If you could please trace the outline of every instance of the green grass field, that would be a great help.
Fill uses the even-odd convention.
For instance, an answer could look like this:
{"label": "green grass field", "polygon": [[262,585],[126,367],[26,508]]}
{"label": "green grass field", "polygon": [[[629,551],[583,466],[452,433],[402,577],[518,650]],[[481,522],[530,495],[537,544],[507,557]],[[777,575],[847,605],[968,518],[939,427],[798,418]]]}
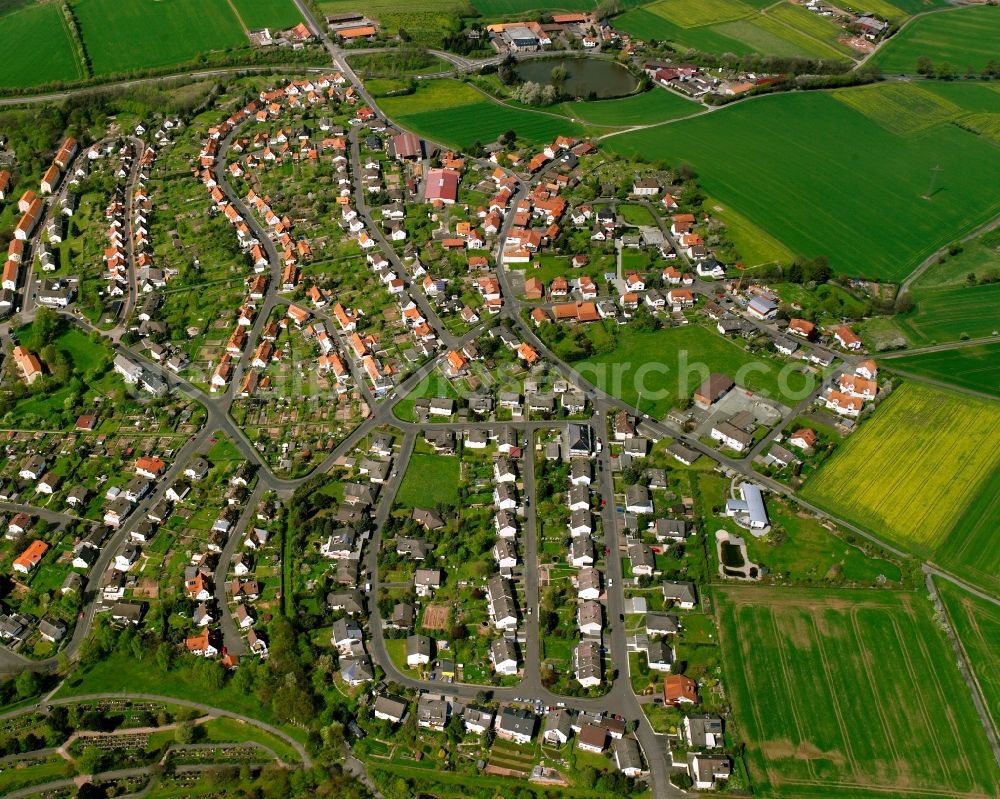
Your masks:
{"label": "green grass field", "polygon": [[795,399],[783,396],[781,375],[787,375],[787,386],[794,391],[801,389],[806,378],[781,362],[764,359],[746,352],[736,343],[701,325],[694,325],[652,332],[631,331],[628,327],[620,328],[615,349],[574,364],[574,368],[585,378],[609,393],[635,405],[642,394],[642,410],[660,419],[672,408],[688,399],[710,372],[723,372],[754,392],[766,394],[786,404],[795,405]]}
{"label": "green grass field", "polygon": [[[654,39],[671,42],[679,47],[718,53],[728,52],[741,55],[753,52],[776,56],[845,60],[857,54],[837,39],[844,32],[831,21],[788,3],[774,4],[761,0],[658,0],[640,8],[630,10],[615,19],[615,27],[644,40]],[[763,7],[769,7],[765,15],[757,12]]]}
{"label": "green grass field", "polygon": [[493,141],[508,130],[514,130],[519,139],[533,145],[548,143],[560,135],[581,137],[585,131],[582,126],[552,112],[536,111],[501,105],[471,85],[454,79],[437,79],[420,82],[414,94],[380,99],[380,109],[403,126],[429,139],[457,148],[465,148],[477,141],[485,144]]}
{"label": "green grass field", "polygon": [[458,485],[460,474],[460,460],[455,456],[441,456],[424,453],[415,453],[411,458],[405,475],[396,497],[396,501],[403,506],[433,508],[439,504],[454,505],[459,502]]}
{"label": "green grass field", "polygon": [[776,262],[789,263],[795,258],[791,250],[771,235],[752,223],[745,217],[730,206],[721,203],[713,198],[708,198],[705,203],[705,208],[717,219],[725,224],[727,233],[741,259],[748,269],[756,266]]}
{"label": "green grass field", "polygon": [[954,350],[918,354],[896,358],[886,361],[887,367],[905,374],[913,374],[968,389],[1000,397],[1000,343],[987,343]]}
{"label": "green grass field", "polygon": [[51,3],[42,5],[31,5],[0,16],[0,30],[3,36],[4,48],[3,56],[0,60],[0,87],[25,87],[59,81],[71,81],[85,78],[82,65],[78,63],[73,48],[71,36],[57,4]]}
{"label": "green grass field", "polygon": [[[707,194],[733,207],[750,222],[768,232],[795,253],[809,256],[826,255],[835,271],[893,281],[904,277],[927,255],[1000,212],[1000,196],[989,187],[1000,184],[1000,161],[995,146],[974,134],[944,123],[917,136],[898,136],[836,98],[855,89],[838,91],[789,94],[762,98],[708,115],[611,137],[604,144],[608,151],[692,163]],[[932,200],[924,199],[934,166],[940,167]],[[865,169],[849,168],[863,160]],[[860,219],[871,219],[873,224],[859,224]]]}
{"label": "green grass field", "polygon": [[838,40],[847,34],[842,28],[830,19],[816,14],[799,5],[785,2],[770,8],[767,13],[768,17],[778,21],[832,48],[843,55],[854,58],[858,53],[854,50]]}
{"label": "green grass field", "polygon": [[[250,46],[238,20],[227,0],[130,0],[126,4],[115,0],[76,0],[74,9],[96,75],[165,66],[190,61],[196,57],[213,51]],[[257,6],[261,0],[250,0]]]}
{"label": "green grass field", "polygon": [[964,334],[972,338],[989,336],[1000,330],[1000,282],[995,284],[956,287],[933,290],[914,289],[913,294],[916,305],[914,311],[896,319],[901,328],[916,346],[957,340]]}
{"label": "green grass field", "polygon": [[658,0],[644,7],[674,24],[687,28],[706,26],[747,16],[753,13],[753,7],[737,0]]}
{"label": "green grass field", "polygon": [[670,42],[682,49],[694,49],[716,53],[730,52],[738,55],[745,55],[755,52],[753,47],[739,40],[723,35],[717,30],[711,27],[693,28],[683,28],[644,8],[634,8],[615,18],[614,27],[642,40],[654,40]]}
{"label": "green grass field", "polygon": [[716,590],[727,691],[741,736],[747,742],[746,759],[754,789],[760,796],[871,799],[887,796],[897,797],[944,796],[984,799],[997,795],[999,773],[968,691],[956,667],[949,643],[933,620],[930,604],[918,594],[845,590],[737,587]]}
{"label": "green grass field", "polygon": [[948,614],[952,626],[961,643],[976,679],[995,730],[1000,726],[1000,607],[970,594],[949,581],[937,578],[935,585]]}
{"label": "green grass field", "polygon": [[986,479],[979,493],[960,515],[945,544],[934,553],[934,559],[941,567],[954,572],[1000,596],[1000,547],[995,546],[997,520],[1000,516],[1000,468],[996,468]]}
{"label": "green grass field", "polygon": [[914,84],[895,83],[891,84],[874,84],[858,87],[850,91],[835,92],[832,96],[871,119],[890,132],[902,136],[919,132],[958,118],[963,112],[962,108],[938,94],[926,90]]}
{"label": "green grass field", "polygon": [[480,102],[436,111],[428,111],[393,117],[402,126],[428,139],[456,148],[466,148],[477,141],[484,144],[494,141],[507,130],[514,130],[520,140],[533,145],[548,143],[560,135],[579,137],[585,132],[581,126],[561,117],[503,106],[489,100],[484,99]]}
{"label": "green grass field", "polygon": [[926,558],[946,544],[960,548],[950,565],[961,574],[965,563],[973,564],[990,545],[988,529],[964,529],[957,524],[968,513],[975,513],[996,496],[987,496],[995,485],[989,478],[1000,468],[1000,405],[916,383],[907,383],[898,388],[866,423],[841,446],[802,491],[804,497]]}
{"label": "green grass field", "polygon": [[231,0],[244,25],[251,30],[265,27],[283,29],[293,27],[302,21],[302,17],[292,0]]}
{"label": "green grass field", "polygon": [[910,287],[909,294],[914,303],[913,311],[893,316],[891,322],[915,347],[957,340],[964,335],[973,338],[988,337],[1000,331],[1000,283],[989,282],[1000,276],[1000,230],[995,230],[964,244],[961,251],[931,266]]}
{"label": "green grass field", "polygon": [[927,56],[936,65],[946,61],[963,74],[970,66],[977,74],[989,59],[996,59],[1000,49],[1000,8],[989,6],[977,6],[928,15],[913,22],[888,41],[870,62],[886,73],[916,73],[918,57]]}
{"label": "green grass field", "polygon": [[667,90],[655,88],[649,91],[629,97],[599,101],[577,101],[564,103],[560,109],[568,116],[588,124],[612,126],[622,126],[646,124],[689,116],[703,111],[699,105]]}

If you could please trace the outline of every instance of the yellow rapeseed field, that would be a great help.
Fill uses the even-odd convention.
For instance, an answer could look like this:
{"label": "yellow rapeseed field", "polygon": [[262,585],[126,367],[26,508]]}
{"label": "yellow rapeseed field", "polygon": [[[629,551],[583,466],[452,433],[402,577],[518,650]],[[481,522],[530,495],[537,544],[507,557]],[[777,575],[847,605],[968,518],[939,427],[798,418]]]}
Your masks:
{"label": "yellow rapeseed field", "polygon": [[906,384],[899,388],[841,448],[805,487],[803,496],[885,537],[929,554],[943,541],[962,512],[1000,462],[1000,405],[917,384]]}

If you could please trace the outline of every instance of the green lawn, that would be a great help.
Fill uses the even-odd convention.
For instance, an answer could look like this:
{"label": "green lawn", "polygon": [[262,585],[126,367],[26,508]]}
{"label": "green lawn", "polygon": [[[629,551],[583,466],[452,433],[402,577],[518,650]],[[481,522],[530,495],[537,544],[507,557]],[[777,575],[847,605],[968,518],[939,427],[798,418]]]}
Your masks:
{"label": "green lawn", "polygon": [[96,343],[90,340],[89,336],[74,325],[55,339],[55,347],[64,352],[75,368],[84,373],[89,372],[101,363],[109,352],[103,343]]}
{"label": "green lawn", "polygon": [[886,73],[916,73],[918,57],[927,56],[936,65],[949,63],[962,75],[969,66],[978,74],[989,59],[996,59],[1000,50],[1000,8],[989,6],[976,6],[927,15],[907,26],[884,45],[872,59],[871,63]]}
{"label": "green lawn", "polygon": [[847,797],[863,799],[885,796],[916,797],[944,791],[951,795],[987,799],[1000,791],[1000,776],[967,689],[957,669],[949,643],[933,618],[930,603],[917,593],[736,587],[716,590],[727,692],[733,706],[735,721],[747,745],[746,760],[756,792],[767,797]]}
{"label": "green lawn", "polygon": [[[642,393],[642,411],[661,419],[673,407],[687,400],[710,372],[722,372],[752,391],[770,396],[785,404],[794,405],[806,379],[795,366],[749,354],[736,343],[701,325],[693,324],[685,327],[649,332],[640,332],[624,327],[617,331],[617,343],[612,351],[591,357],[573,366],[586,378],[604,390],[634,405]],[[781,388],[783,381],[795,395],[788,395]]]}
{"label": "green lawn", "polygon": [[0,16],[0,28],[3,34],[4,49],[0,64],[0,87],[26,87],[58,81],[71,81],[84,78],[83,68],[75,56],[70,32],[57,4],[49,3],[28,6]]}
{"label": "green lawn", "polygon": [[[73,7],[96,75],[159,67],[186,62],[212,51],[248,47],[249,43],[241,28],[238,20],[227,0],[171,0],[164,2],[149,0],[75,0]],[[260,0],[252,0],[252,5],[259,5]]]}
{"label": "green lawn", "polygon": [[560,108],[570,118],[594,125],[621,126],[646,124],[683,117],[698,113],[703,110],[700,105],[665,89],[654,88],[646,92],[628,97],[598,101],[577,101],[564,103]]}
{"label": "green lawn", "polygon": [[[1000,182],[1000,158],[994,145],[972,133],[945,123],[912,137],[891,133],[867,116],[838,101],[831,91],[776,95],[729,107],[713,114],[608,138],[603,145],[611,152],[693,164],[706,193],[731,207],[796,253],[809,256],[826,255],[837,272],[898,281],[930,253],[1000,212],[1000,196],[990,188]],[[940,166],[933,198],[923,199],[934,166]],[[865,170],[844,168],[864,157]],[[873,224],[858,225],[858,219],[873,219]]]}
{"label": "green lawn", "polygon": [[460,471],[460,462],[456,456],[441,456],[423,453],[414,453],[411,458],[395,501],[404,506],[434,508],[439,504],[457,505],[459,501],[458,486]]}
{"label": "green lawn", "polygon": [[1000,607],[968,593],[949,581],[937,578],[934,584],[947,611],[950,622],[964,650],[982,694],[987,711],[990,715],[995,731],[1000,723]]}
{"label": "green lawn", "polygon": [[302,21],[302,17],[292,0],[231,0],[245,26],[252,30],[265,27],[283,29],[293,27]]}
{"label": "green lawn", "polygon": [[1000,342],[966,347],[958,349],[904,356],[885,361],[886,367],[907,374],[913,374],[952,385],[1000,397]]}

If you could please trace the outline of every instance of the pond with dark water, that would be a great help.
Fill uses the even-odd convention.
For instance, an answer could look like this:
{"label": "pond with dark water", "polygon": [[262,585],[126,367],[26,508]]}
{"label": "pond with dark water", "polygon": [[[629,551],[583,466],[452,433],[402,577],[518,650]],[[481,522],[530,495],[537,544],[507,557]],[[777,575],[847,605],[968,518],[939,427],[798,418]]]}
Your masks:
{"label": "pond with dark water", "polygon": [[561,87],[564,94],[585,99],[592,96],[598,99],[604,99],[629,95],[637,89],[640,81],[627,68],[614,61],[594,58],[546,58],[522,60],[514,69],[520,80],[546,85],[553,85],[552,72],[555,67],[563,67],[566,71],[566,78]]}

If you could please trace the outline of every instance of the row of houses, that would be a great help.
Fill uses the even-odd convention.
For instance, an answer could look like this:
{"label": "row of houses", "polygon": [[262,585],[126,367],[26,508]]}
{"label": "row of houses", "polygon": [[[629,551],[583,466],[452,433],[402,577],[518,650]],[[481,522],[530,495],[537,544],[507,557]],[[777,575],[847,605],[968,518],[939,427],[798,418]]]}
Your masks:
{"label": "row of houses", "polygon": [[[444,731],[452,717],[459,717],[464,732],[481,736],[491,731],[499,739],[520,745],[530,744],[540,733],[543,741],[550,746],[562,747],[575,737],[577,748],[583,752],[602,754],[610,750],[616,766],[626,776],[636,778],[647,772],[641,749],[634,736],[626,732],[625,722],[608,714],[563,708],[552,709],[540,717],[533,711],[517,705],[506,705],[498,709],[461,701],[457,698],[434,692],[423,692],[416,697],[416,726],[435,732]],[[374,717],[394,725],[406,723],[411,711],[411,702],[397,695],[382,693],[375,697],[370,709]]]}

